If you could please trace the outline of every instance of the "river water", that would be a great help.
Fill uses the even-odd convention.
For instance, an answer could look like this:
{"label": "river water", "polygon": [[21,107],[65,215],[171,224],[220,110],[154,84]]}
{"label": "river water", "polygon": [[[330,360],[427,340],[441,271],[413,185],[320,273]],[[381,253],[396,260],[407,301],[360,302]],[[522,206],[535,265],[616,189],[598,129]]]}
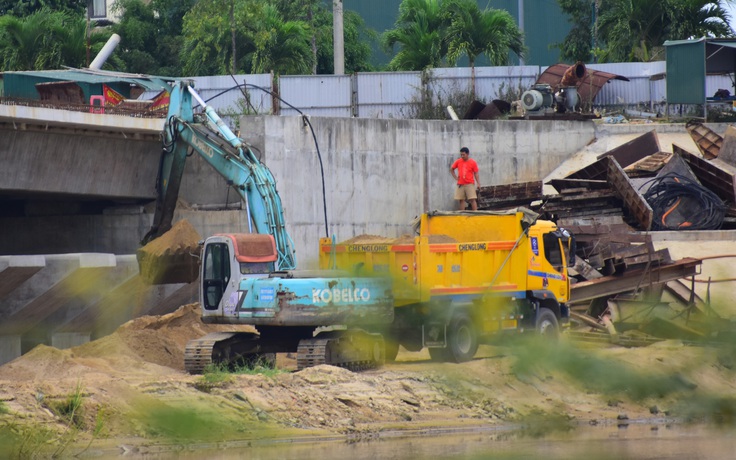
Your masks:
{"label": "river water", "polygon": [[215,450],[202,445],[190,450],[149,453],[138,452],[128,457],[162,460],[174,459],[185,460],[203,459],[214,460],[230,460],[246,458],[254,460],[267,459],[302,460],[306,459],[343,460],[385,459],[390,460],[423,459],[476,459],[613,460],[655,460],[736,459],[736,428],[723,429],[701,426],[653,424],[630,424],[624,427],[610,426],[580,427],[566,433],[555,433],[539,436],[511,429],[487,430],[472,432],[450,433],[433,432],[429,434],[410,436],[384,434],[375,439],[352,442],[341,440],[322,440],[318,442],[306,440],[272,441],[254,441],[228,444]]}

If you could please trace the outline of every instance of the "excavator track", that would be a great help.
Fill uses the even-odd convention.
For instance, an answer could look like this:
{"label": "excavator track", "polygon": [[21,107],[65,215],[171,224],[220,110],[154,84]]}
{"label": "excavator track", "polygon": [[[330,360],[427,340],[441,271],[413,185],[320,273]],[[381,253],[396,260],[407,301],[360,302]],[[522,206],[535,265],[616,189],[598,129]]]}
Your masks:
{"label": "excavator track", "polygon": [[217,343],[230,339],[238,333],[216,332],[210,333],[205,336],[198,339],[190,340],[185,347],[184,362],[185,370],[191,374],[202,374],[207,366],[213,363],[213,351]]}
{"label": "excavator track", "polygon": [[202,374],[210,364],[238,365],[275,367],[276,359],[275,353],[282,350],[261,340],[258,334],[242,332],[215,332],[200,338],[189,341],[185,348],[184,360],[185,370],[192,374]]}
{"label": "excavator track", "polygon": [[321,332],[316,338],[304,339],[299,342],[297,353],[297,366],[298,370],[322,364],[327,364],[342,367],[354,371],[361,371],[382,366],[385,361],[385,345],[381,334],[373,334],[358,330],[350,330],[346,331]]}

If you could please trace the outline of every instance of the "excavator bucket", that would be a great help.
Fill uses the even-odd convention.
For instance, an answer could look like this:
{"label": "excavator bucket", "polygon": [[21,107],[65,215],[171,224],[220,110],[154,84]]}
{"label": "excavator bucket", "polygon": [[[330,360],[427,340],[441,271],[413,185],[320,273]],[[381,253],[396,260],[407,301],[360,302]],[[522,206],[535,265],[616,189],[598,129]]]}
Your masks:
{"label": "excavator bucket", "polygon": [[156,285],[161,284],[168,284],[191,283],[197,279],[199,271],[199,243],[201,236],[187,220],[180,220],[168,231],[139,249],[136,254],[141,278],[148,284]]}

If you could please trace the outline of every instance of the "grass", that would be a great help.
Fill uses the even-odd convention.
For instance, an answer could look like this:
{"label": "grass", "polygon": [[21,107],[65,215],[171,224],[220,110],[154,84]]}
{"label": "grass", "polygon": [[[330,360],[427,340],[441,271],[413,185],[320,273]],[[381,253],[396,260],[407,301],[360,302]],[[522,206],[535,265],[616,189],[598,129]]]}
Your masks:
{"label": "grass", "polygon": [[282,370],[275,367],[275,358],[272,359],[266,356],[260,356],[253,360],[243,361],[235,364],[219,363],[215,363],[211,364],[206,367],[202,376],[193,386],[199,390],[208,393],[217,388],[227,388],[234,380],[232,375],[262,375],[270,378],[289,371]]}
{"label": "grass", "polygon": [[69,425],[82,429],[84,428],[83,409],[83,388],[80,381],[78,382],[74,390],[65,397],[62,401],[50,402],[47,407],[56,415],[65,421]]}
{"label": "grass", "polygon": [[[65,428],[61,431],[36,423],[19,423],[15,421],[0,424],[0,458],[32,459],[37,458],[59,458],[69,455],[78,456],[87,450],[93,441],[104,431],[106,419],[104,411],[100,409],[96,414],[94,427],[88,444],[81,451],[71,454],[67,452],[70,446],[79,440],[80,435],[85,431],[84,414],[84,389],[79,381],[74,389],[60,401],[49,401],[49,398],[37,395],[37,402],[48,409],[65,424]],[[9,413],[9,408],[4,403],[0,403],[0,413]]]}

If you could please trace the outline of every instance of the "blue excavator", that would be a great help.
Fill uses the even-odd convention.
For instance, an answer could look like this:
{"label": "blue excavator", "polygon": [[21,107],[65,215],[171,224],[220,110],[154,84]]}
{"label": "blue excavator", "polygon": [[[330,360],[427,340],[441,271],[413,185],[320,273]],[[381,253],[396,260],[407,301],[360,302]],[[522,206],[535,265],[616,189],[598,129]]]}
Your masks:
{"label": "blue excavator", "polygon": [[[191,373],[201,373],[210,365],[229,365],[257,362],[275,364],[275,353],[296,352],[298,369],[321,364],[330,364],[357,370],[379,366],[385,361],[385,344],[379,330],[393,322],[394,308],[391,288],[387,280],[328,270],[297,270],[294,243],[287,232],[281,201],[273,175],[246,143],[232,132],[214,110],[201,99],[190,81],[181,80],[171,86],[169,107],[163,135],[163,148],[157,187],[158,194],[152,228],[144,237],[138,260],[146,264],[147,281],[157,284],[193,281],[185,277],[193,270],[182,269],[182,263],[197,266],[201,319],[206,324],[253,325],[257,332],[217,332],[190,341],[185,348],[185,369]],[[140,258],[143,250],[171,229],[185,164],[190,152],[199,155],[236,190],[243,202],[250,233],[215,234],[204,239],[199,257],[186,259],[190,254],[176,254],[176,250],[163,252],[161,257]]]}

